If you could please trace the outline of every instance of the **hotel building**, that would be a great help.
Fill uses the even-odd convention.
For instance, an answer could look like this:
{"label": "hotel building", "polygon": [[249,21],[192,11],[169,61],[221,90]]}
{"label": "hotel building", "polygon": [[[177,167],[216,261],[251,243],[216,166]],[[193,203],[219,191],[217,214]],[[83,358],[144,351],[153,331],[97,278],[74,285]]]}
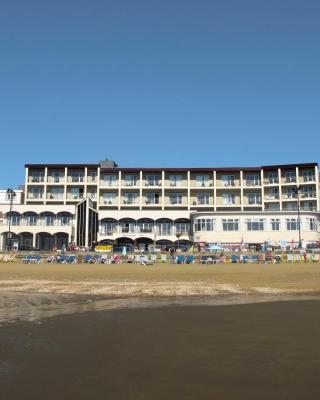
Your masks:
{"label": "hotel building", "polygon": [[[96,164],[25,164],[25,186],[21,204],[13,203],[11,214],[11,230],[13,239],[21,245],[47,249],[74,241],[78,246],[90,246],[94,242],[133,246],[143,248],[156,242],[158,247],[164,248],[179,242],[179,247],[188,247],[193,243],[203,242],[236,245],[242,242],[253,245],[268,242],[278,243],[299,243],[299,226],[301,242],[316,242],[320,240],[319,225],[320,216],[319,173],[318,163],[311,163],[240,168],[119,168],[113,161],[103,161]],[[10,215],[9,208],[9,199],[1,205],[0,223],[1,247],[5,249]]]}

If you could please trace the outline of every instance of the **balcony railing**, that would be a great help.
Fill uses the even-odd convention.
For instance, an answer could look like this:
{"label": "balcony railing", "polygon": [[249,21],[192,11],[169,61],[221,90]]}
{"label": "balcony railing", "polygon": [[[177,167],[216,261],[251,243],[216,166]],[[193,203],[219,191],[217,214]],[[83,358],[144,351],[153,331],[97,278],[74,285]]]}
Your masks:
{"label": "balcony railing", "polygon": [[27,199],[28,200],[42,200],[44,196],[43,194],[37,194],[39,195],[33,194],[28,194]]}
{"label": "balcony railing", "polygon": [[264,182],[265,185],[279,184],[279,179],[277,178],[267,178],[269,179],[265,179]]}
{"label": "balcony railing", "polygon": [[132,225],[128,227],[122,226],[115,226],[112,228],[105,228],[102,226],[100,226],[99,233],[104,236],[112,236],[117,234],[121,234],[125,233],[134,235],[143,234],[148,234],[153,235],[157,238],[163,236],[174,236],[179,233],[183,236],[190,236],[190,229],[184,230],[178,229],[172,225],[171,229],[165,228],[161,228],[161,226],[153,227],[155,226],[149,227],[143,227],[135,225]]}
{"label": "balcony railing", "polygon": [[[34,222],[31,222],[25,219],[22,218],[18,221],[14,221],[11,225],[12,227],[16,226],[20,226],[24,227],[29,226],[29,227],[38,226],[44,226],[48,227],[53,226],[65,227],[69,227],[73,225],[72,220],[67,223],[61,221],[56,219],[49,223],[47,221],[43,220],[38,220]],[[6,217],[4,220],[0,222],[0,225],[9,225],[9,221]]]}
{"label": "balcony railing", "polygon": [[59,194],[47,193],[47,194],[46,198],[52,200],[64,200],[64,196],[63,194]]}
{"label": "balcony railing", "polygon": [[43,183],[44,181],[44,176],[39,177],[29,176],[28,178],[28,182],[35,183]]}

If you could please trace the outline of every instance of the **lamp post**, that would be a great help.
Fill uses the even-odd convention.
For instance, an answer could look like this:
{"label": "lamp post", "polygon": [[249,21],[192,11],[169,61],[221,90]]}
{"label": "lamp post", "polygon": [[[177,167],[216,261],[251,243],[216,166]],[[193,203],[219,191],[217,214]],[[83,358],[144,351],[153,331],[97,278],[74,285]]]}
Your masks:
{"label": "lamp post", "polygon": [[301,235],[301,231],[300,214],[300,199],[299,195],[301,190],[300,186],[297,185],[295,189],[295,193],[297,196],[297,205],[298,223],[298,228],[299,240],[298,247],[300,250],[302,246]]}
{"label": "lamp post", "polygon": [[177,242],[177,250],[179,250],[179,240],[181,236],[181,233],[179,232],[176,233],[177,240],[178,244]]}
{"label": "lamp post", "polygon": [[10,200],[9,217],[9,224],[7,237],[7,241],[6,246],[9,251],[11,249],[11,245],[10,245],[12,233],[11,232],[11,217],[13,202],[13,200],[16,195],[16,194],[11,188],[7,189],[7,196]]}

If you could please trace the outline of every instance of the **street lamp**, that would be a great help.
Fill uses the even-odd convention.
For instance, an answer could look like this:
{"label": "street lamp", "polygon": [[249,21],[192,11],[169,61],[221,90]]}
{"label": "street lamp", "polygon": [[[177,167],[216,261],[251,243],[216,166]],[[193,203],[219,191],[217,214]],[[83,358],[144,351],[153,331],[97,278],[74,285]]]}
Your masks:
{"label": "street lamp", "polygon": [[9,224],[7,238],[7,242],[6,246],[9,251],[11,248],[10,244],[11,240],[11,235],[12,237],[11,230],[11,217],[13,202],[13,200],[16,195],[16,194],[13,190],[9,188],[6,193],[9,200],[10,198],[9,218]]}
{"label": "street lamp", "polygon": [[179,232],[176,233],[177,240],[178,244],[177,242],[177,248],[179,251],[179,240],[181,236],[181,233]]}
{"label": "street lamp", "polygon": [[294,190],[297,197],[297,205],[298,223],[299,241],[298,248],[300,249],[302,248],[301,233],[300,213],[300,199],[299,195],[301,191],[300,185],[299,187],[298,184]]}

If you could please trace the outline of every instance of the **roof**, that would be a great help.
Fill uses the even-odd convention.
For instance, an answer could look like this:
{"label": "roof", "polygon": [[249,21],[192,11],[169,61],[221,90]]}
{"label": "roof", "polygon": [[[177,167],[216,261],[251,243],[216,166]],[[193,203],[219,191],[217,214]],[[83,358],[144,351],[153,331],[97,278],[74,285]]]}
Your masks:
{"label": "roof", "polygon": [[[159,167],[151,168],[132,168],[128,167],[118,168],[101,168],[101,172],[117,172],[121,171],[128,172],[137,172],[141,171],[146,172],[159,172],[163,171],[172,172],[206,172],[210,171],[225,172],[233,172],[242,171],[247,172],[260,171],[261,169],[268,170],[274,170],[279,168],[284,169],[288,169],[297,167],[310,168],[318,166],[318,162],[313,162],[309,163],[283,164],[262,166],[236,167],[197,167],[187,168],[183,167],[179,168],[168,168],[164,167],[160,168]],[[70,168],[81,169],[85,167],[90,168],[98,168],[101,164],[25,164],[25,168],[37,169],[37,168],[41,169],[46,167],[51,168],[62,169],[66,167]]]}

